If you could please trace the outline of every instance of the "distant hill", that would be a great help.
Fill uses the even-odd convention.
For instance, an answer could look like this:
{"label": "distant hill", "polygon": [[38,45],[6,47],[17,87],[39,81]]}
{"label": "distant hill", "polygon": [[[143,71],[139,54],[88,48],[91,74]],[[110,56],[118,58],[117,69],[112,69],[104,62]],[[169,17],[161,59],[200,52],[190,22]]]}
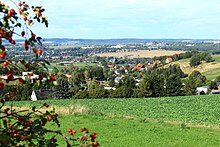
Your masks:
{"label": "distant hill", "polygon": [[92,45],[102,45],[119,44],[135,44],[151,42],[209,42],[220,41],[220,40],[216,39],[134,39],[136,38],[132,39],[74,39],[56,38],[47,38],[49,39],[44,39],[46,43],[47,42],[58,44],[75,44]]}

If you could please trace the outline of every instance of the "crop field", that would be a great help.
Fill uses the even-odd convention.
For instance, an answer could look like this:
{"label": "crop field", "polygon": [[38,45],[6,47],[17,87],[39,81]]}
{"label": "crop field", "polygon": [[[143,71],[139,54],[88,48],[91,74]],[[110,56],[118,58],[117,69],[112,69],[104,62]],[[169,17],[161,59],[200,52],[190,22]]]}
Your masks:
{"label": "crop field", "polygon": [[121,57],[126,56],[130,58],[152,58],[156,56],[164,56],[168,55],[166,56],[177,54],[184,53],[184,51],[175,51],[159,50],[137,50],[139,51],[127,52],[118,52],[108,53],[96,54],[96,56],[106,57],[110,56]]}
{"label": "crop field", "polygon": [[[53,67],[55,67],[59,70],[64,69],[62,68],[66,68],[70,65],[67,64],[61,65],[58,64],[60,63],[50,63],[52,64],[48,66],[48,68],[53,69]],[[75,62],[77,63],[73,63],[73,65],[79,67],[92,66],[96,66],[99,64],[97,63],[89,63],[79,62]]]}
{"label": "crop field", "polygon": [[[61,127],[60,129],[66,132],[69,127],[75,128],[86,127],[93,131],[97,131],[98,139],[103,146],[121,147],[149,146],[218,146],[220,142],[220,95],[206,95],[204,96],[196,96],[174,97],[155,98],[123,99],[93,99],[71,100],[52,100],[32,102],[24,101],[13,103],[17,107],[24,107],[39,106],[46,102],[56,109],[60,117]],[[50,124],[49,128],[54,128],[54,126]]]}

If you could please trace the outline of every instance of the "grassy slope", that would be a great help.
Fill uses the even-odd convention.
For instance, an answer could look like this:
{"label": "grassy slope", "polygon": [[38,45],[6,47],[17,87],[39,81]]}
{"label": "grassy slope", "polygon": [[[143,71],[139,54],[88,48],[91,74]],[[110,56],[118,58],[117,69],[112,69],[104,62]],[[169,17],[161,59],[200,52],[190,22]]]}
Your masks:
{"label": "grassy slope", "polygon": [[[213,69],[209,71],[204,72],[203,75],[206,75],[204,76],[208,77],[206,78],[211,80],[214,79],[218,76],[220,76],[220,68],[217,68]],[[215,59],[216,64],[217,63],[220,63],[220,55],[214,55],[212,56],[214,60]]]}
{"label": "grassy slope", "polygon": [[215,79],[215,77],[219,76],[220,70],[220,55],[212,55],[213,59],[215,59],[215,62],[209,63],[203,63],[197,67],[195,68],[191,68],[189,65],[190,57],[189,59],[185,59],[174,62],[171,64],[179,64],[183,71],[188,74],[192,73],[193,70],[197,70],[201,72],[201,73],[207,77],[207,79],[211,80]]}
{"label": "grassy slope", "polygon": [[[98,139],[103,146],[121,147],[126,146],[132,147],[139,146],[218,146],[220,143],[220,130],[218,126],[220,122],[220,95],[209,95],[207,96],[177,97],[148,99],[109,99],[63,100],[49,101],[27,102],[16,102],[15,105],[21,107],[26,106],[41,105],[46,102],[59,108],[69,109],[73,105],[79,105],[84,106],[90,110],[88,114],[64,115],[60,115],[61,128],[65,133],[69,127],[74,128],[86,127],[97,132],[98,136]],[[188,129],[181,127],[182,122],[186,122],[190,128]],[[197,124],[214,125],[211,129],[206,126],[198,127]],[[50,127],[54,127],[52,124]]]}

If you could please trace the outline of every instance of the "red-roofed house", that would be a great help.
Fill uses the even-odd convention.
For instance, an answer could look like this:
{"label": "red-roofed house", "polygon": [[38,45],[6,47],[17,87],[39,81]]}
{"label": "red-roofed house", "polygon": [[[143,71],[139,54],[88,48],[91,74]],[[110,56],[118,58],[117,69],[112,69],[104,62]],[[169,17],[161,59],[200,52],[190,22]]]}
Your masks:
{"label": "red-roofed house", "polygon": [[173,61],[173,59],[171,58],[166,58],[165,63],[169,63]]}

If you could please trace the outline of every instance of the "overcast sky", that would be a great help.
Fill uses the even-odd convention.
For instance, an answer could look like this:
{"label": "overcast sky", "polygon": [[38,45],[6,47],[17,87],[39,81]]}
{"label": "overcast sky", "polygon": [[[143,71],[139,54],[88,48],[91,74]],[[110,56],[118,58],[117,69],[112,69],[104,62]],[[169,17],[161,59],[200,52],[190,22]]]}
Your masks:
{"label": "overcast sky", "polygon": [[[49,28],[45,29],[39,25],[36,30],[36,31],[44,37],[51,38],[78,38],[97,39],[120,38],[184,38],[201,39],[206,38],[215,39],[220,39],[220,0],[36,0],[36,2],[46,8],[46,14],[49,18]],[[33,0],[28,1],[33,2]]]}

